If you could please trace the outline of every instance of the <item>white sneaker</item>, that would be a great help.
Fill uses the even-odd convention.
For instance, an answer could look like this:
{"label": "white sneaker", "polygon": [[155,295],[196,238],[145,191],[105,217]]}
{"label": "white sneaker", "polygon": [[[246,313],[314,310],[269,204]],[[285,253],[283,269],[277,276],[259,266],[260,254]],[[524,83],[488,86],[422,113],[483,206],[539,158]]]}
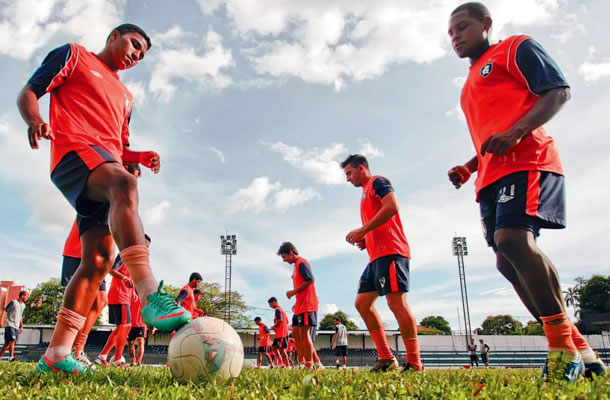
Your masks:
{"label": "white sneaker", "polygon": [[318,362],[314,364],[315,368],[319,370],[321,370],[325,369],[324,365],[320,362]]}
{"label": "white sneaker", "polygon": [[109,363],[106,357],[102,357],[98,355],[95,360],[95,364],[102,366],[108,366],[109,364]]}
{"label": "white sneaker", "polygon": [[83,351],[81,353],[80,351],[79,357],[74,357],[88,368],[93,369],[97,368],[96,367],[95,364],[90,360],[84,351]]}
{"label": "white sneaker", "polygon": [[124,357],[122,356],[119,360],[115,360],[113,355],[111,361],[111,365],[116,366],[124,366],[126,365],[126,361]]}

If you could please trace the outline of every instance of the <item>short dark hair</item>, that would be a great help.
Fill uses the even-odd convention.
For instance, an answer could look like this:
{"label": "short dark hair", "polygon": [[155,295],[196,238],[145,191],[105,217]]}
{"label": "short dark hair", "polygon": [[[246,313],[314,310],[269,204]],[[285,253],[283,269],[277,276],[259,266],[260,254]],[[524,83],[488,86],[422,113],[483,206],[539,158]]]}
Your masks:
{"label": "short dark hair", "polygon": [[337,317],[336,316],[332,319],[334,320],[342,322],[341,321],[338,317]]}
{"label": "short dark hair", "polygon": [[356,168],[360,165],[364,165],[368,170],[369,167],[368,162],[365,156],[358,154],[352,154],[354,155],[350,155],[340,164],[341,168],[345,168],[348,164],[349,165],[353,167]]}
{"label": "short dark hair", "polygon": [[258,316],[254,318],[254,320],[255,322],[260,321],[261,321],[261,317]]}
{"label": "short dark hair", "polygon": [[201,295],[201,293],[202,293],[200,289],[197,288],[193,290],[193,294],[196,295]]}
{"label": "short dark hair", "polygon": [[453,15],[459,12],[466,11],[470,17],[482,22],[486,18],[491,18],[490,12],[487,7],[483,4],[479,2],[467,2],[457,7],[451,14]]}
{"label": "short dark hair", "polygon": [[21,297],[29,292],[25,291],[27,290],[22,290],[20,291],[18,296]]}
{"label": "short dark hair", "polygon": [[276,302],[278,301],[276,297],[272,297],[268,299],[268,303]]}
{"label": "short dark hair", "polygon": [[200,273],[194,272],[190,275],[189,280],[190,283],[193,279],[202,280],[203,280],[201,275],[199,274]]}
{"label": "short dark hair", "polygon": [[297,249],[295,245],[290,242],[283,242],[279,248],[277,252],[277,255],[285,254],[289,254],[291,250],[295,255],[299,254]]}
{"label": "short dark hair", "polygon": [[145,239],[150,243],[152,242],[150,236],[147,234],[145,234]]}
{"label": "short dark hair", "polygon": [[120,35],[127,34],[125,33],[135,32],[141,35],[145,40],[149,51],[152,45],[151,40],[144,30],[137,26],[129,23],[125,23],[118,26],[113,29],[108,36],[107,41],[111,38],[110,37],[114,31],[118,31]]}

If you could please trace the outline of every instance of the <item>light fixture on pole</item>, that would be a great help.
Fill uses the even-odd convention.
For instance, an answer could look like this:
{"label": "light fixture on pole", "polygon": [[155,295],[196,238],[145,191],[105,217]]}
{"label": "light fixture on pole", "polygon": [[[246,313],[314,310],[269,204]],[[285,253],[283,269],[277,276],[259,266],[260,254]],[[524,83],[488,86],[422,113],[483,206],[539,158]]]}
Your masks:
{"label": "light fixture on pole", "polygon": [[227,235],[221,235],[221,255],[225,255],[225,302],[224,319],[229,325],[231,320],[231,286],[232,264],[232,255],[236,255],[237,248],[236,245],[237,242],[236,235],[229,235],[227,232]]}

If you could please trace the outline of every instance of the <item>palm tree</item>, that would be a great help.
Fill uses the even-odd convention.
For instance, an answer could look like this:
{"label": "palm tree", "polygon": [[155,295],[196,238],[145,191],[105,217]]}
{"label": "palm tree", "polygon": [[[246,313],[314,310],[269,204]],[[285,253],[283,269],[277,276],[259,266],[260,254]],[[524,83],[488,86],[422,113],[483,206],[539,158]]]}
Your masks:
{"label": "palm tree", "polygon": [[564,296],[564,301],[568,307],[572,306],[574,309],[574,314],[577,319],[580,314],[580,301],[579,284],[569,288],[563,292]]}

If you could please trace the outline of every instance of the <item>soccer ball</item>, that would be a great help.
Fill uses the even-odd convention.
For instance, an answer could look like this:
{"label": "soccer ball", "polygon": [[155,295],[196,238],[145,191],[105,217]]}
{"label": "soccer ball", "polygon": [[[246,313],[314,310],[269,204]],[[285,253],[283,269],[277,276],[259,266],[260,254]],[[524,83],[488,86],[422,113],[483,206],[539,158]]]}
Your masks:
{"label": "soccer ball", "polygon": [[198,317],[179,329],[169,343],[168,356],[168,363],[173,376],[180,382],[189,382],[200,383],[219,378],[224,379],[238,376],[243,366],[244,356],[243,345],[239,336],[233,328],[222,320],[211,317]]}

